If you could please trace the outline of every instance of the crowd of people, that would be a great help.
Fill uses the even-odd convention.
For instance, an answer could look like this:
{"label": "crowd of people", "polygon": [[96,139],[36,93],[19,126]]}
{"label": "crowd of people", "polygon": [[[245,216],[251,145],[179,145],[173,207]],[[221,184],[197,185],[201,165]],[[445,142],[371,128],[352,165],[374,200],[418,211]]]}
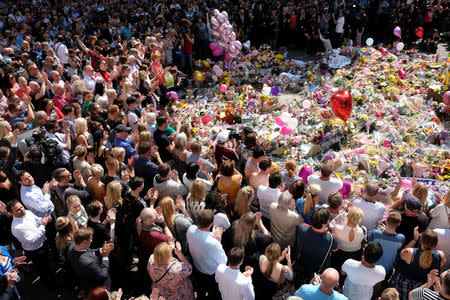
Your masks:
{"label": "crowd of people", "polygon": [[[450,1],[306,1],[300,2],[270,1],[140,1],[30,1],[0,2],[0,144],[0,276],[0,299],[21,299],[26,276],[39,274],[39,284],[48,290],[70,289],[77,299],[155,299],[281,299],[289,294],[294,299],[450,299],[449,255],[450,251],[450,193],[436,195],[437,203],[427,201],[428,187],[420,182],[413,182],[413,190],[402,190],[402,174],[398,174],[398,185],[391,195],[392,203],[380,203],[378,184],[368,181],[362,194],[353,195],[343,191],[343,182],[334,173],[337,163],[327,156],[322,159],[323,165],[316,173],[301,177],[296,158],[286,158],[281,173],[274,166],[264,140],[250,127],[243,127],[239,134],[224,131],[214,136],[212,145],[203,145],[196,137],[192,125],[171,112],[167,92],[184,93],[193,74],[193,58],[211,57],[208,45],[212,40],[209,21],[212,8],[227,10],[238,39],[260,45],[296,47],[314,52],[346,44],[362,45],[369,31],[377,42],[392,42],[392,26],[402,26],[405,44],[416,40],[415,27],[424,27],[424,41],[428,46],[439,41],[437,33],[448,27]],[[166,74],[173,76],[173,84],[167,84]]]}

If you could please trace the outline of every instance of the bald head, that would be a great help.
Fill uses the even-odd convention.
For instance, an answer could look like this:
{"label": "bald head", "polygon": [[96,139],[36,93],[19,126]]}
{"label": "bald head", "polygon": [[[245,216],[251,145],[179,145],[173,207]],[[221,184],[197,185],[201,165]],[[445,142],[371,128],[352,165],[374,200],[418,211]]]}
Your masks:
{"label": "bald head", "polygon": [[338,284],[339,280],[339,274],[337,270],[333,268],[327,268],[322,274],[322,284],[321,284],[325,289],[329,290],[333,290],[334,287]]}

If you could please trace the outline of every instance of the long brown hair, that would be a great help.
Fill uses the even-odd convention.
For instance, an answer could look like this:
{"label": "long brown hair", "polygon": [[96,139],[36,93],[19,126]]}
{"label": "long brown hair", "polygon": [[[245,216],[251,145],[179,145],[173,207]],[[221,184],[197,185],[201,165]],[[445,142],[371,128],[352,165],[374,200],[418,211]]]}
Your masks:
{"label": "long brown hair", "polygon": [[170,230],[173,232],[174,226],[174,221],[175,207],[173,201],[171,197],[165,196],[167,197],[162,198],[157,206],[161,207],[162,212],[166,223]]}
{"label": "long brown hair", "polygon": [[240,219],[236,221],[233,240],[234,244],[234,246],[241,247],[245,247],[248,242],[250,238],[254,238],[254,235],[253,230],[255,227],[256,217],[254,213],[252,212],[248,212],[243,215],[242,215]]}
{"label": "long brown hair", "polygon": [[234,211],[235,215],[240,217],[250,210],[249,206],[251,198],[254,196],[254,189],[250,186],[245,186],[238,191],[236,199],[236,202],[234,206]]}
{"label": "long brown hair", "polygon": [[419,258],[419,263],[421,268],[426,269],[430,267],[433,261],[432,252],[433,254],[433,249],[437,246],[438,240],[437,234],[433,231],[429,229],[428,229],[422,234],[421,239],[421,243],[423,250]]}
{"label": "long brown hair", "polygon": [[281,248],[279,244],[277,243],[271,243],[271,244],[267,246],[265,251],[265,255],[269,261],[269,264],[267,268],[263,273],[267,278],[270,278],[273,270],[277,263],[281,255]]}

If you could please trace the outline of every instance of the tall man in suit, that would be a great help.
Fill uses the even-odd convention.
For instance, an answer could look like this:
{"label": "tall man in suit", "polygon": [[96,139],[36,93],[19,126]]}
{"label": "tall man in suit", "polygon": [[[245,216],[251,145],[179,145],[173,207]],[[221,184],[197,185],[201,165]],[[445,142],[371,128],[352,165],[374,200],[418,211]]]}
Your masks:
{"label": "tall man in suit", "polygon": [[[81,228],[76,231],[74,235],[74,242],[76,243],[70,245],[68,251],[68,260],[73,271],[77,277],[80,283],[80,287],[88,294],[90,290],[98,286],[105,286],[108,291],[111,286],[111,282],[109,274],[109,256],[110,252],[114,247],[114,243],[105,243],[102,248],[98,249],[98,251],[90,249],[93,235],[93,229],[88,227],[89,228]],[[96,255],[99,254],[101,258]]]}

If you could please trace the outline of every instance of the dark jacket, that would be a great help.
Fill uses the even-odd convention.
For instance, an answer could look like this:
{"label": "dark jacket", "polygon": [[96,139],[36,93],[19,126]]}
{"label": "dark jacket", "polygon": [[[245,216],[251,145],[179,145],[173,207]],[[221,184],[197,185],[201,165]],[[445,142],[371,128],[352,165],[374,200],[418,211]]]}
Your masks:
{"label": "dark jacket", "polygon": [[87,293],[94,288],[98,286],[106,286],[107,291],[111,288],[111,283],[108,271],[109,269],[109,260],[104,259],[97,256],[94,250],[90,249],[79,251],[74,248],[75,244],[71,244],[68,249],[67,256],[68,261],[78,280],[81,288]]}

